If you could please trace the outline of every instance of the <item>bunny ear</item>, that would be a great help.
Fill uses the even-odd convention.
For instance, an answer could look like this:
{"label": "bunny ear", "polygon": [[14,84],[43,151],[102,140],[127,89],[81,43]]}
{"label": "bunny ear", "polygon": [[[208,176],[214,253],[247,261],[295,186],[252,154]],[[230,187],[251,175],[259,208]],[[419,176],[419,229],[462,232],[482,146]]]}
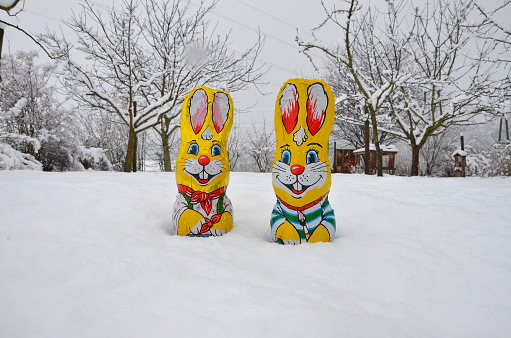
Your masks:
{"label": "bunny ear", "polygon": [[204,124],[207,113],[208,102],[208,98],[206,92],[202,89],[198,89],[193,95],[190,102],[190,107],[189,109],[192,128],[195,134],[198,134],[202,128]]}
{"label": "bunny ear", "polygon": [[316,83],[308,87],[307,114],[307,125],[310,132],[313,136],[320,130],[324,122],[325,118],[325,114],[328,104],[328,98],[326,93],[321,83]]}
{"label": "bunny ear", "polygon": [[287,133],[290,134],[296,126],[298,119],[298,113],[299,109],[298,100],[298,94],[296,86],[292,84],[288,84],[282,91],[282,96],[279,102],[284,126]]}
{"label": "bunny ear", "polygon": [[222,131],[227,120],[228,120],[230,107],[229,98],[226,93],[221,92],[215,93],[213,104],[213,121],[215,130],[219,133]]}

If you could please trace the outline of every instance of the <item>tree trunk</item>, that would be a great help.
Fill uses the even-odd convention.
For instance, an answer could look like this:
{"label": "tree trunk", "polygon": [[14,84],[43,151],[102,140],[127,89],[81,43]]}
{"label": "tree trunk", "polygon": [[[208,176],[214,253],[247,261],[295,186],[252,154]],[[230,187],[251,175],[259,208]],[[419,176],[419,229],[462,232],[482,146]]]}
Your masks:
{"label": "tree trunk", "polygon": [[[132,171],[135,172],[137,171],[137,150],[138,146],[137,141],[137,136],[135,132],[134,137],[133,152],[133,156]],[[133,101],[133,117],[136,117],[137,111],[137,102],[135,101]]]}
{"label": "tree trunk", "polygon": [[383,169],[382,156],[382,150],[380,149],[380,145],[378,135],[378,129],[375,111],[371,109],[370,112],[371,119],[371,123],[373,128],[373,141],[375,146],[376,154],[376,166],[377,176],[381,177],[383,176],[383,172],[382,167]]}
{"label": "tree trunk", "polygon": [[132,171],[135,172],[137,172],[137,152],[138,148],[137,135],[135,134],[134,138],[133,155]]}
{"label": "tree trunk", "polygon": [[419,174],[419,156],[420,148],[418,145],[412,144],[412,163],[410,176],[418,176]]}
{"label": "tree trunk", "polygon": [[[364,169],[365,175],[369,175],[371,174],[370,169],[370,149],[369,124],[369,120],[366,120],[365,123],[364,128],[365,150],[364,155],[365,153],[364,164]],[[365,108],[367,114],[367,105]]]}
{"label": "tree trunk", "polygon": [[125,164],[124,168],[124,172],[131,172],[133,168],[134,158],[136,155],[136,134],[133,128],[134,127],[130,127],[129,133],[128,144],[127,148]]}
{"label": "tree trunk", "polygon": [[383,175],[383,166],[382,157],[383,153],[380,147],[380,144],[378,139],[376,136],[375,140],[376,156],[376,162],[377,176],[382,177]]}
{"label": "tree trunk", "polygon": [[163,131],[161,135],[162,135],[163,152],[164,162],[164,171],[167,172],[171,172],[171,162],[169,145],[167,133]]}

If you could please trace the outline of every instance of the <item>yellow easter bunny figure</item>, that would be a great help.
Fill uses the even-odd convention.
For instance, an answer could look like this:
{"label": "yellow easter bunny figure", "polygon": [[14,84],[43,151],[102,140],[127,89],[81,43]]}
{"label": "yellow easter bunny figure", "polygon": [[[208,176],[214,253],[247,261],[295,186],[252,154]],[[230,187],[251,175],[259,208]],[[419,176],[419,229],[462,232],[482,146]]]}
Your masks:
{"label": "yellow easter bunny figure", "polygon": [[335,109],[335,101],[332,91],[327,83],[319,80],[292,79],[283,84],[277,98],[275,112],[276,151],[273,163],[272,174],[273,187],[277,197],[277,201],[272,213],[270,222],[272,237],[275,242],[282,244],[295,244],[307,242],[332,242],[336,227],[334,212],[328,201],[328,195],[331,185],[331,171],[328,156],[328,139],[333,126]]}
{"label": "yellow easter bunny figure", "polygon": [[229,181],[230,165],[227,152],[227,142],[233,121],[233,106],[231,97],[227,92],[206,87],[197,87],[185,97],[181,114],[181,143],[176,166],[176,179],[178,190],[177,198],[174,205],[172,219],[175,233],[181,236],[202,237],[221,236],[230,231],[233,223],[231,202],[226,195],[227,186]]}

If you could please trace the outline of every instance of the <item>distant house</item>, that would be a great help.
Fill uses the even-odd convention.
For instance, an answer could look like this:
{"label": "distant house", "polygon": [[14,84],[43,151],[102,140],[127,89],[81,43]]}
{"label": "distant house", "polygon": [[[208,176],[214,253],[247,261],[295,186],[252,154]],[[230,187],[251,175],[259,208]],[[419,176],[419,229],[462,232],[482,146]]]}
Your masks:
{"label": "distant house", "polygon": [[[382,157],[383,171],[394,176],[395,172],[395,156],[398,152],[398,149],[393,145],[380,145],[380,147],[383,152]],[[369,167],[371,174],[376,173],[376,149],[374,144],[370,144],[369,151],[370,152]],[[353,151],[355,158],[355,165],[363,167],[365,162],[365,148],[360,148]]]}
{"label": "distant house", "polygon": [[355,160],[354,149],[335,149],[334,156],[334,161],[333,172],[338,173],[352,173],[354,169],[355,165]]}

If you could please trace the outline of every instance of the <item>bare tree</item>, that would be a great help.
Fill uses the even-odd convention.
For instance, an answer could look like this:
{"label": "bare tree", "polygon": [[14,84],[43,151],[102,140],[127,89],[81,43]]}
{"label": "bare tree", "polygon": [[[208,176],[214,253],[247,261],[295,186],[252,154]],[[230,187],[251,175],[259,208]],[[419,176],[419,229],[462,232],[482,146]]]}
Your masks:
{"label": "bare tree", "polygon": [[[337,139],[345,142],[356,148],[363,146],[365,142],[365,119],[367,119],[367,115],[364,110],[364,106],[359,103],[356,99],[349,99],[350,95],[352,97],[356,96],[357,88],[351,78],[337,71],[337,66],[329,62],[326,66],[326,80],[332,88],[334,94],[338,99],[335,116],[334,127],[331,134]],[[391,118],[389,110],[385,107],[381,107],[377,113],[376,117],[378,124],[378,139],[381,144],[390,144],[395,142],[400,139],[395,134],[385,131],[393,129],[393,122]],[[370,125],[370,135],[374,134]]]}
{"label": "bare tree", "polygon": [[145,38],[152,49],[156,51],[156,56],[162,65],[172,65],[173,71],[163,75],[158,84],[159,95],[163,96],[170,92],[173,99],[171,107],[161,116],[159,122],[155,127],[162,140],[166,171],[171,171],[170,164],[168,138],[179,128],[179,118],[181,105],[185,95],[198,85],[212,86],[229,92],[233,92],[245,89],[251,84],[257,85],[261,83],[261,77],[266,71],[254,64],[263,46],[263,41],[260,35],[252,47],[240,54],[229,49],[230,35],[219,35],[211,28],[206,16],[214,5],[199,10],[192,20],[187,20],[188,10],[177,11],[177,2],[165,2],[161,4],[152,0],[146,2],[147,16],[160,19],[147,21],[147,26],[144,32]]}
{"label": "bare tree", "polygon": [[255,165],[256,169],[260,172],[271,172],[275,149],[275,138],[274,129],[271,127],[269,132],[264,121],[263,122],[263,127],[258,129],[254,124],[252,131],[248,135],[248,140],[247,149],[250,156]]}
{"label": "bare tree", "polygon": [[72,45],[52,32],[40,37],[40,41],[55,58],[64,62],[68,87],[85,89],[76,92],[78,99],[90,106],[110,112],[118,117],[130,129],[124,171],[131,171],[136,151],[136,135],[155,126],[162,139],[165,159],[165,169],[170,170],[170,158],[168,154],[168,138],[177,128],[176,118],[180,111],[179,107],[185,96],[196,85],[216,84],[225,90],[241,90],[251,83],[259,84],[264,71],[254,65],[263,43],[260,37],[254,46],[240,55],[228,50],[229,35],[218,35],[210,29],[206,16],[214,6],[201,1],[197,9],[192,10],[191,3],[177,0],[160,2],[155,0],[124,0],[120,9],[99,10],[92,1],[84,0],[82,12],[68,20],[66,24],[75,31],[78,37],[78,50],[89,62],[82,65],[72,60]]}
{"label": "bare tree", "polygon": [[[334,7],[330,9],[321,1],[327,17],[315,30],[321,29],[328,23],[333,23],[341,30],[344,42],[331,48],[326,44],[314,41],[310,42],[302,41],[297,37],[298,43],[313,63],[312,58],[308,52],[312,50],[319,50],[336,66],[338,73],[348,77],[352,83],[357,92],[344,94],[343,99],[355,100],[362,106],[367,106],[367,116],[362,116],[362,120],[370,119],[372,127],[372,140],[375,145],[377,153],[377,175],[382,177],[382,154],[379,137],[378,113],[387,105],[386,100],[410,75],[404,72],[401,67],[402,62],[406,55],[406,46],[409,37],[398,34],[397,27],[399,23],[396,19],[389,24],[387,32],[377,32],[375,26],[376,16],[371,9],[361,13],[361,7],[358,0],[343,0],[344,8]],[[386,39],[389,34],[392,39]]]}
{"label": "bare tree", "polygon": [[[352,0],[348,10],[329,10],[327,21],[333,21],[345,31],[345,47],[333,51],[324,47],[299,42],[305,49],[318,48],[324,52],[333,64],[339,65],[339,77],[349,74],[345,88],[348,92],[337,101],[353,100],[364,103],[367,107],[373,128],[373,140],[378,138],[379,129],[396,135],[409,143],[412,149],[411,176],[418,175],[420,149],[426,144],[428,137],[441,134],[451,126],[477,123],[476,115],[494,111],[495,93],[492,68],[488,66],[485,59],[496,46],[489,43],[479,47],[477,57],[469,56],[471,31],[467,28],[474,3],[469,0],[441,0],[429,1],[421,8],[412,8],[413,3],[407,0],[399,1],[388,1],[384,25],[377,29],[374,25],[376,19],[369,9],[361,15],[356,15],[358,2]],[[359,124],[364,118],[364,114],[356,114],[356,109],[355,114],[342,116],[344,121]],[[336,16],[346,14],[343,21]],[[383,127],[382,121],[386,122],[389,127]],[[356,90],[353,94],[353,85]]]}
{"label": "bare tree", "polygon": [[242,127],[235,121],[231,131],[229,137],[227,144],[227,148],[229,159],[231,172],[237,170],[240,166],[240,162],[244,156],[247,150],[247,140],[246,129]]}
{"label": "bare tree", "polygon": [[[404,65],[415,70],[415,79],[402,84],[387,101],[401,136],[411,145],[412,151],[411,175],[416,176],[419,172],[420,151],[430,137],[442,134],[451,126],[473,124],[478,122],[475,118],[478,114],[493,112],[491,68],[485,67],[481,58],[469,59],[470,47],[471,32],[464,27],[468,21],[471,10],[470,1],[460,0],[438,0],[433,2],[427,2],[422,10],[416,9],[413,14],[414,24],[411,30],[412,34],[407,49],[412,53],[413,62]],[[488,49],[478,49],[481,56],[488,53]]]}
{"label": "bare tree", "polygon": [[[479,53],[475,58],[494,65],[497,70],[496,72],[497,78],[492,85],[495,95],[499,97],[502,103],[511,99],[511,26],[506,21],[506,27],[504,20],[496,18],[500,15],[505,17],[511,6],[511,0],[503,0],[501,4],[494,8],[488,8],[486,4],[483,8],[479,2],[471,1],[477,14],[479,14],[478,18],[465,23],[472,33],[478,39],[479,45],[483,45],[479,49],[485,50],[487,54]],[[499,110],[504,114],[504,107]]]}

